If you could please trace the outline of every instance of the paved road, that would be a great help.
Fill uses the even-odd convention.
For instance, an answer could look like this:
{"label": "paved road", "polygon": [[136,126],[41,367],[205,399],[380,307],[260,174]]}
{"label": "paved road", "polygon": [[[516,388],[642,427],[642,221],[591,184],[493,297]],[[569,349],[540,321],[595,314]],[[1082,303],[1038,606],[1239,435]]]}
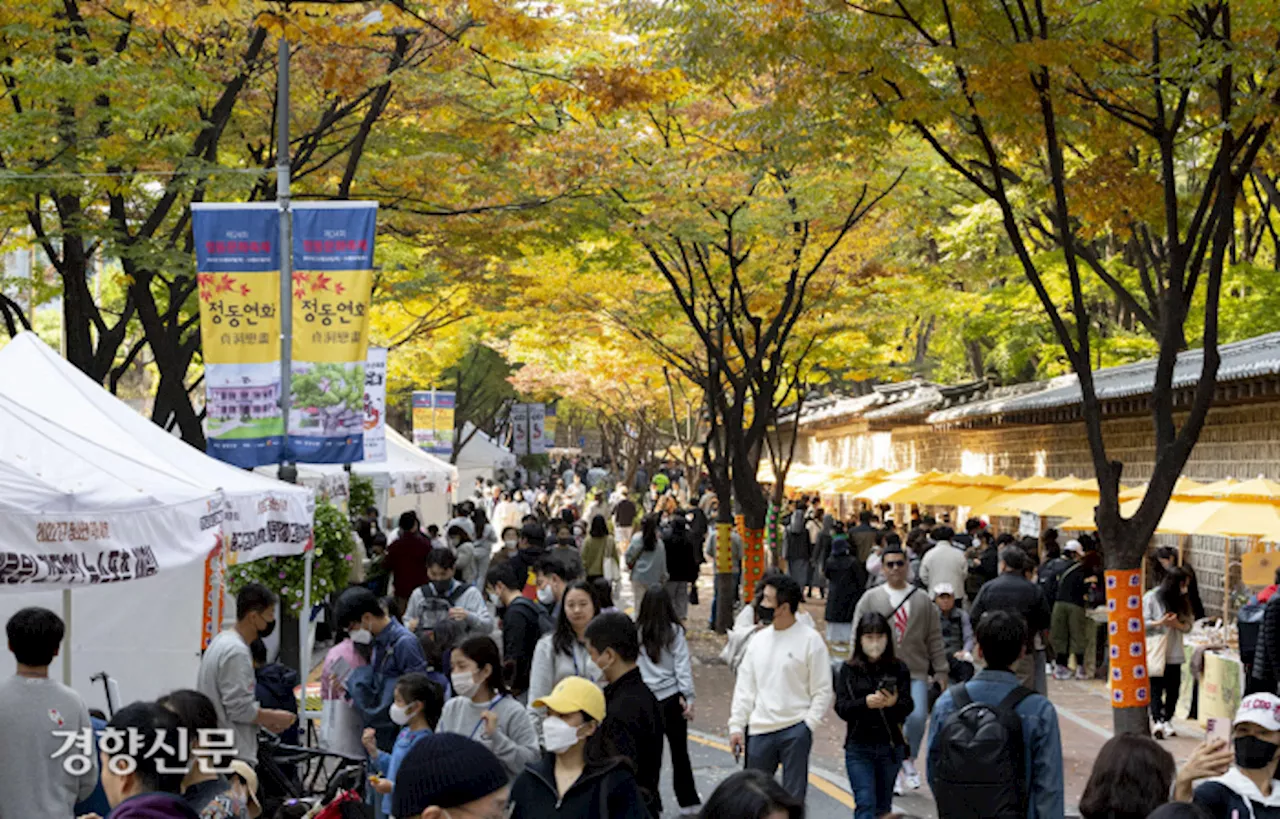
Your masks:
{"label": "paved road", "polygon": [[[689,736],[689,749],[699,793],[704,801],[710,798],[718,784],[741,768],[741,764],[735,762],[724,739],[700,733]],[[848,819],[851,815],[854,803],[845,786],[835,783],[811,770],[809,790],[806,801],[806,819]],[[664,747],[663,769],[661,783],[664,816],[674,817],[679,815],[679,807],[673,788],[669,750]]]}

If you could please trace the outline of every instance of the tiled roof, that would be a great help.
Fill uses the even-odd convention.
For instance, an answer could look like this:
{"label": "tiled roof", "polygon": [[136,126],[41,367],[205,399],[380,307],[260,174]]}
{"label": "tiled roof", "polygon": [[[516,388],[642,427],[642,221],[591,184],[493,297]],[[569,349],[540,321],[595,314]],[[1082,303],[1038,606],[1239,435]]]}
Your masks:
{"label": "tiled roof", "polygon": [[[937,411],[929,415],[930,424],[946,424],[969,418],[1050,409],[1082,403],[1082,398],[1078,376],[1071,374],[1031,385],[1020,385],[1026,392],[1015,391]],[[1219,383],[1280,374],[1280,333],[1273,333],[1220,346],[1221,361],[1218,376]],[[1157,360],[1151,359],[1126,365],[1098,370],[1094,372],[1095,389],[1100,400],[1111,400],[1147,394],[1153,389]],[[1177,358],[1172,383],[1174,390],[1194,386],[1199,380],[1203,359],[1203,349],[1183,351]]]}

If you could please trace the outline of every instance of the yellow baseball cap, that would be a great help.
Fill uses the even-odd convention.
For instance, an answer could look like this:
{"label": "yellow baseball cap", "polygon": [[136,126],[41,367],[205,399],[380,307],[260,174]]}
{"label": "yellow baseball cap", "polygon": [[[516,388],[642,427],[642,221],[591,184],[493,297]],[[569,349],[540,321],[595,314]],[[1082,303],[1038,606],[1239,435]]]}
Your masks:
{"label": "yellow baseball cap", "polygon": [[601,721],[605,718],[606,706],[604,694],[597,685],[582,677],[570,676],[560,681],[548,696],[536,700],[531,704],[535,707],[545,707],[562,714],[570,714],[581,710],[596,721]]}

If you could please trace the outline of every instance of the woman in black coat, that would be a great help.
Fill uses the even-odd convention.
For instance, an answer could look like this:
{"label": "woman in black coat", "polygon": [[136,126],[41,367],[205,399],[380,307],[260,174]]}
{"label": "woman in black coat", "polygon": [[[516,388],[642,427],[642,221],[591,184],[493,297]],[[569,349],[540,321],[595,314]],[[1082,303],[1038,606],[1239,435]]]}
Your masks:
{"label": "woman in black coat", "polygon": [[913,708],[910,670],[894,654],[894,642],[888,620],[879,613],[869,612],[859,621],[852,656],[840,666],[835,682],[836,714],[848,723],[845,745],[846,767],[855,802],[855,819],[869,819],[891,813],[895,781],[899,774],[906,747],[902,727]]}
{"label": "woman in black coat", "polygon": [[827,639],[829,643],[847,645],[851,639],[853,614],[867,583],[867,573],[864,565],[853,554],[845,533],[839,532],[832,539],[831,551],[823,568],[828,584],[828,593],[825,614]]}

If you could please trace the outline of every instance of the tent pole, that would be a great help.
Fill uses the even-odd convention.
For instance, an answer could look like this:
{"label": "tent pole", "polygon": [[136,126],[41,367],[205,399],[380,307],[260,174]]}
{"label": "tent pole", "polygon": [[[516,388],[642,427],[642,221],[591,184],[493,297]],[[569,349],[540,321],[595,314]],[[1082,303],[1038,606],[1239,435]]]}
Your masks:
{"label": "tent pole", "polygon": [[310,671],[311,656],[310,633],[310,628],[312,605],[312,580],[313,572],[314,548],[310,548],[305,552],[304,563],[304,590],[303,605],[299,618],[299,674],[303,688],[303,711],[306,712],[306,685]]}
{"label": "tent pole", "polygon": [[62,593],[62,615],[65,629],[62,650],[62,669],[63,685],[72,686],[71,640],[72,636],[72,612],[71,589],[64,589]]}
{"label": "tent pole", "polygon": [[277,200],[280,210],[279,236],[280,274],[280,346],[282,434],[282,455],[278,473],[279,480],[289,483],[297,483],[297,469],[295,464],[285,456],[288,446],[290,413],[292,405],[291,387],[292,325],[292,267],[293,263],[292,216],[290,207],[291,159],[289,134],[290,114],[290,56],[288,40],[282,35],[278,44],[277,129]]}

